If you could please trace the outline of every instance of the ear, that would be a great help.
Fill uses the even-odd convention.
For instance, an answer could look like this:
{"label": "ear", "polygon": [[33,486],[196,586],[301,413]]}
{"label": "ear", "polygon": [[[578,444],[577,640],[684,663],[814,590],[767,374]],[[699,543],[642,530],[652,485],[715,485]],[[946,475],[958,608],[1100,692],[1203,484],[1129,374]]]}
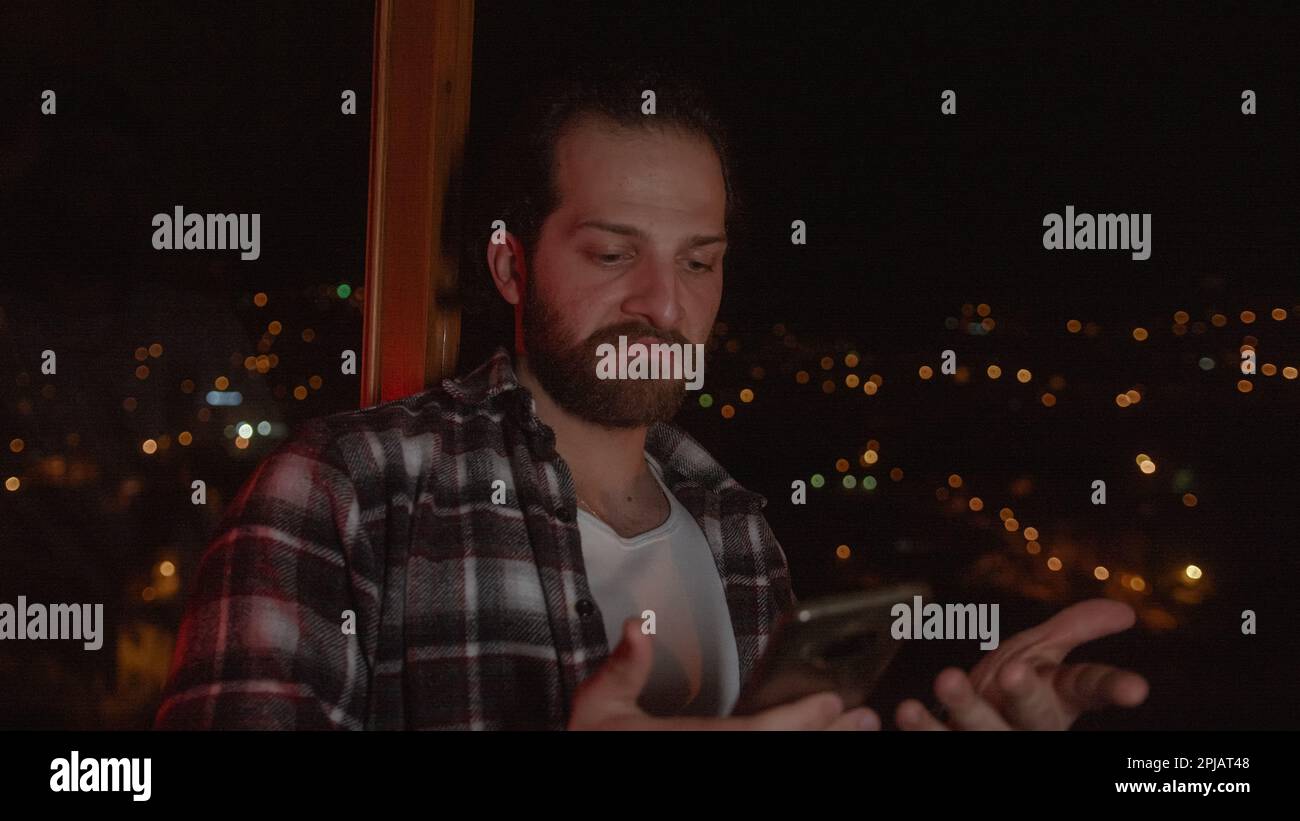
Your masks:
{"label": "ear", "polygon": [[494,284],[501,296],[512,305],[519,306],[522,302],[525,291],[525,282],[523,278],[527,275],[522,243],[512,234],[507,233],[503,244],[496,244],[489,241],[487,248],[487,263]]}
{"label": "ear", "polygon": [[494,244],[489,241],[488,252],[488,263],[492,278],[499,292],[514,308],[514,336],[515,354],[520,355],[527,355],[523,325],[524,297],[526,293],[528,272],[522,243],[512,234],[506,233],[505,244]]}

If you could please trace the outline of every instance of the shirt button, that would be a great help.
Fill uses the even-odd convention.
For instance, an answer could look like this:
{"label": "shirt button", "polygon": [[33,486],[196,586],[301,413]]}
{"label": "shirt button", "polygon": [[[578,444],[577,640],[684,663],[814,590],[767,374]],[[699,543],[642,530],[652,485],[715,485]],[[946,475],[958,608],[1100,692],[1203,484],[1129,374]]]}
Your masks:
{"label": "shirt button", "polygon": [[596,609],[594,604],[591,600],[583,598],[576,603],[576,609],[580,617],[586,618],[592,615]]}
{"label": "shirt button", "polygon": [[573,521],[574,515],[567,506],[559,508],[555,512],[556,518],[563,522],[569,522]]}

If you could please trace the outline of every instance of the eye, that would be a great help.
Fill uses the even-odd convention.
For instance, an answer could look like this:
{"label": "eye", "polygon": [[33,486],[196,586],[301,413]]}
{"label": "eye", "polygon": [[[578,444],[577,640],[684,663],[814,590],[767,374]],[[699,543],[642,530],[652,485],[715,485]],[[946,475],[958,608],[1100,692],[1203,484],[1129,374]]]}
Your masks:
{"label": "eye", "polygon": [[608,266],[617,265],[630,255],[618,253],[607,253],[603,254],[593,254],[591,258],[600,264]]}
{"label": "eye", "polygon": [[693,272],[700,273],[706,273],[714,270],[713,266],[696,260],[690,260],[688,264]]}

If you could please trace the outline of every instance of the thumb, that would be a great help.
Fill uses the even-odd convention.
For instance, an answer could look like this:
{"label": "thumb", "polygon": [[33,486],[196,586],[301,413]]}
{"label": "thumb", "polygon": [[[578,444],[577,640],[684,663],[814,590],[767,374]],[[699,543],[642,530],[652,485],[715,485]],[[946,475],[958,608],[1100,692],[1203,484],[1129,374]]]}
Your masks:
{"label": "thumb", "polygon": [[600,700],[626,705],[636,709],[636,701],[649,678],[653,660],[652,637],[642,634],[640,628],[641,620],[630,616],[622,625],[621,639],[617,647],[605,663],[593,676],[589,686],[589,695],[598,695]]}

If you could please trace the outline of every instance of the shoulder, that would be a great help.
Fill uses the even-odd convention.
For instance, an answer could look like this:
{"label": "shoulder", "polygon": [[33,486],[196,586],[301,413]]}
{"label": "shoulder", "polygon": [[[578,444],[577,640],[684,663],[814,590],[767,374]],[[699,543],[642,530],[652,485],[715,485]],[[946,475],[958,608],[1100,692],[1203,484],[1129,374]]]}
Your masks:
{"label": "shoulder", "polygon": [[378,435],[416,435],[436,427],[441,420],[445,397],[439,397],[440,389],[432,389],[397,400],[392,400],[368,407],[337,412],[304,420],[296,430],[293,438],[302,445],[326,450]]}
{"label": "shoulder", "polygon": [[308,454],[357,479],[384,472],[392,465],[401,465],[413,474],[427,457],[451,439],[471,448],[487,445],[491,430],[500,425],[504,414],[493,401],[472,402],[448,389],[449,379],[440,384],[410,396],[367,407],[317,417],[301,422],[283,447],[294,452]]}
{"label": "shoulder", "polygon": [[402,454],[409,458],[411,447],[427,447],[430,438],[454,436],[467,440],[460,446],[476,447],[487,432],[499,426],[503,419],[505,398],[516,384],[509,356],[505,349],[499,349],[486,361],[460,377],[443,379],[438,384],[406,397],[316,418],[303,423],[295,435],[302,446],[318,448],[335,456],[364,463],[368,459],[387,460]]}

